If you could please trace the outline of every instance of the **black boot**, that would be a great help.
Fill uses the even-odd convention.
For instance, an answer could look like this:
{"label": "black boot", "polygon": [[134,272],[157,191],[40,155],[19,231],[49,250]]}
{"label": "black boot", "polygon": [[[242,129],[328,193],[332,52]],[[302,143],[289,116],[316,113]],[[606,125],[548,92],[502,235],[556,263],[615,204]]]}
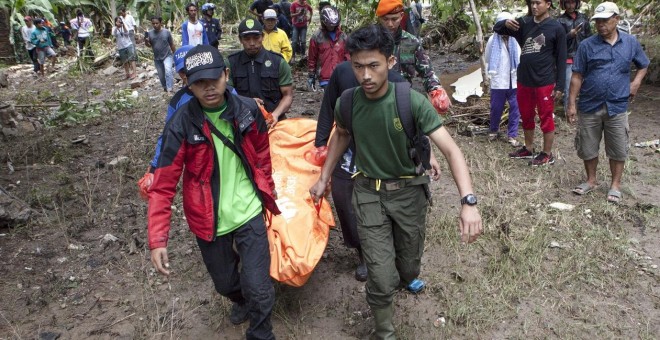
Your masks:
{"label": "black boot", "polygon": [[358,281],[363,282],[367,281],[368,273],[366,263],[363,256],[361,249],[358,249],[359,264],[358,265],[355,272],[355,279]]}

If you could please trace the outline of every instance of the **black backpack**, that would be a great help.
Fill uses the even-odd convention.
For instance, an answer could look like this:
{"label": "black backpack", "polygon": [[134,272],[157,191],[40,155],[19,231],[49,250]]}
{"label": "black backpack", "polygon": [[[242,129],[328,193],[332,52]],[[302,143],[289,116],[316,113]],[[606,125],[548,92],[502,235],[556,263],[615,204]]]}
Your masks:
{"label": "black backpack", "polygon": [[[405,133],[410,142],[408,146],[408,153],[414,164],[416,173],[419,176],[423,175],[425,171],[431,169],[430,160],[431,152],[431,148],[429,140],[417,127],[414,121],[411,110],[411,98],[410,94],[411,88],[410,84],[406,82],[393,83],[395,88],[395,97],[397,112]],[[355,88],[351,88],[344,91],[341,95],[340,113],[346,129],[352,136],[352,110],[353,96]]]}

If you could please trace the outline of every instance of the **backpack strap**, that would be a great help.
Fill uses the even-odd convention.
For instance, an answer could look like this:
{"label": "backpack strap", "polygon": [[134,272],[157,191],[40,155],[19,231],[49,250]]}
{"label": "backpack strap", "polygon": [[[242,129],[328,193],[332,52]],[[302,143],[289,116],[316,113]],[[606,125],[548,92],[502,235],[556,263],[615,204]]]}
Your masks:
{"label": "backpack strap", "polygon": [[340,113],[342,120],[344,124],[344,128],[348,131],[351,136],[353,135],[352,126],[352,110],[353,98],[355,90],[355,87],[343,91],[340,97]]}
{"label": "backpack strap", "polygon": [[412,142],[417,133],[417,128],[414,122],[411,110],[411,94],[410,96],[411,86],[409,82],[400,82],[398,83],[393,83],[395,87],[395,96],[397,112],[407,138]]}

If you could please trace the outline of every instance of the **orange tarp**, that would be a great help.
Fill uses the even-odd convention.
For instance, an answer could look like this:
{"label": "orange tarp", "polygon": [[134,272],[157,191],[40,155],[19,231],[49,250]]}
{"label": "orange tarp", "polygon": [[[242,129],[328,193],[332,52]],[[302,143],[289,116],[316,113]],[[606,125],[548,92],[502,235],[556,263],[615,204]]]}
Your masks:
{"label": "orange tarp", "polygon": [[334,227],[334,220],[331,208],[326,200],[322,200],[318,212],[309,194],[309,189],[318,179],[321,167],[305,160],[305,152],[313,150],[317,121],[303,118],[294,118],[281,121],[269,132],[270,147],[273,171],[273,177],[278,195],[277,204],[283,214],[276,216],[266,216],[272,221],[268,230],[271,258],[270,275],[279,282],[298,287],[305,284],[322,256],[328,241],[330,227]]}

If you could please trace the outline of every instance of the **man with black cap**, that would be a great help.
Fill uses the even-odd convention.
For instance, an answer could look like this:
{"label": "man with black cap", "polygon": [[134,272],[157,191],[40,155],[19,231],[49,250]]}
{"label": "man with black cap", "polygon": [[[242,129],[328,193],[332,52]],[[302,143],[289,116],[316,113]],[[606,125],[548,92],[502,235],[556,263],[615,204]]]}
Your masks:
{"label": "man with black cap", "polygon": [[243,46],[243,50],[228,56],[230,72],[230,83],[240,95],[253,98],[265,107],[268,112],[272,113],[273,119],[272,125],[281,120],[286,119],[285,113],[289,110],[293,100],[293,83],[290,67],[282,55],[265,49],[263,45],[263,27],[259,22],[253,19],[245,19],[239,25],[239,40]]}
{"label": "man with black cap", "polygon": [[269,246],[263,214],[266,209],[275,214],[280,213],[276,203],[276,194],[273,180],[267,128],[265,120],[253,99],[231,94],[226,88],[230,73],[217,49],[209,45],[198,45],[189,51],[185,58],[185,67],[190,90],[194,96],[188,103],[177,110],[164,129],[160,156],[154,173],[153,182],[149,189],[148,220],[148,237],[152,264],[163,275],[171,275],[167,251],[168,236],[170,227],[171,207],[179,180],[183,172],[183,209],[190,229],[195,235],[205,264],[214,284],[216,291],[233,302],[229,320],[236,325],[251,320],[246,332],[247,339],[274,339],[270,320],[274,301],[274,288],[269,275],[270,259]]}

